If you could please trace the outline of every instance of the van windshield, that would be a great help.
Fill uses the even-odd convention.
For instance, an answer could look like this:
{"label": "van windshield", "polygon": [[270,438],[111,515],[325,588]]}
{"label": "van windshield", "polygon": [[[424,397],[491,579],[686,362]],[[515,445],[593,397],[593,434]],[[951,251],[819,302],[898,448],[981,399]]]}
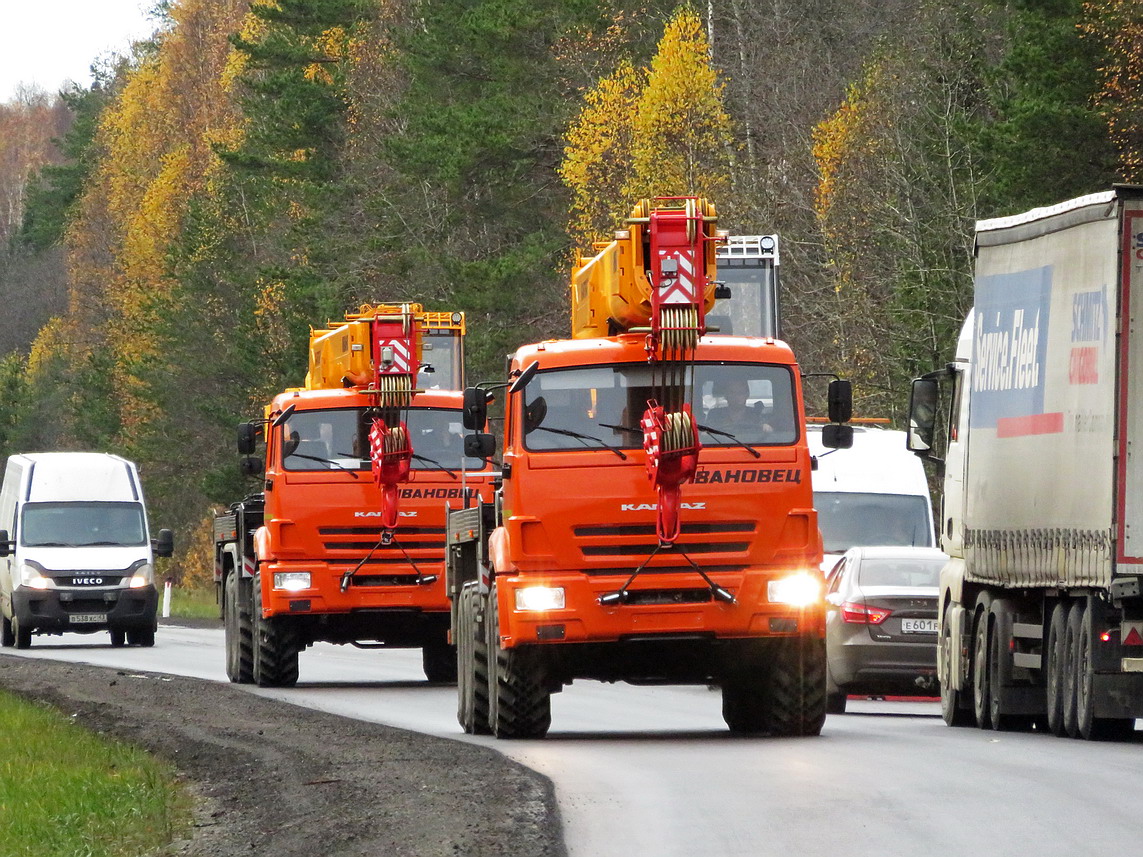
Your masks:
{"label": "van windshield", "polygon": [[814,500],[823,541],[823,548],[826,553],[840,554],[855,546],[933,546],[934,537],[929,524],[927,498],[916,495],[882,494],[859,492],[826,492],[814,491]]}
{"label": "van windshield", "polygon": [[19,540],[22,545],[31,547],[136,546],[146,545],[146,530],[142,506],[135,502],[54,502],[28,503],[23,507]]}

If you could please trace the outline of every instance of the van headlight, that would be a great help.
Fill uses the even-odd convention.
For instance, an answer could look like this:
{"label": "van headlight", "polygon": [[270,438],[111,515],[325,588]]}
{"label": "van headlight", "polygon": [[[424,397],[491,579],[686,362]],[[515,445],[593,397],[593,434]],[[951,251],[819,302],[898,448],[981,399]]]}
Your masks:
{"label": "van headlight", "polygon": [[129,579],[129,588],[142,588],[152,584],[154,579],[154,571],[152,563],[144,562],[135,566]]}
{"label": "van headlight", "polygon": [[24,561],[20,567],[20,574],[22,584],[32,589],[43,590],[56,587],[54,580],[44,574],[44,569],[36,563],[29,561]]}
{"label": "van headlight", "polygon": [[565,593],[563,587],[553,587],[538,585],[515,590],[515,605],[517,611],[539,612],[565,608]]}
{"label": "van headlight", "polygon": [[294,591],[298,591],[311,588],[311,574],[308,572],[275,572],[273,575],[273,589],[277,590]]}
{"label": "van headlight", "polygon": [[807,607],[820,601],[822,597],[823,584],[820,576],[803,571],[775,580],[769,581],[767,585],[767,599],[772,603],[780,603],[798,607]]}

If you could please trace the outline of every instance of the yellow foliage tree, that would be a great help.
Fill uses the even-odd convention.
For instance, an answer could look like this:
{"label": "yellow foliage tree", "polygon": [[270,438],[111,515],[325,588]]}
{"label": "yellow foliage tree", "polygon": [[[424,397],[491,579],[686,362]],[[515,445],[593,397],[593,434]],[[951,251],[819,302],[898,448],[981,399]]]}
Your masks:
{"label": "yellow foliage tree", "polygon": [[1105,114],[1111,139],[1119,155],[1121,180],[1129,182],[1143,182],[1143,6],[1136,0],[1090,0],[1084,4],[1084,17],[1080,27],[1083,33],[1098,40],[1106,50],[1107,61],[1102,70],[1103,85],[1095,101]]}

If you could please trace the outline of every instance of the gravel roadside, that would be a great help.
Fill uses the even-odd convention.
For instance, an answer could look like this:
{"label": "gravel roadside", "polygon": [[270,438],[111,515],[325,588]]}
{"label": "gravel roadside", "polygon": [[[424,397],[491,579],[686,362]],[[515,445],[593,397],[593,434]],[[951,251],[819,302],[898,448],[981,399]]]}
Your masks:
{"label": "gravel roadside", "polygon": [[26,698],[48,703],[84,727],[143,748],[173,763],[197,800],[193,837],[172,844],[163,854],[181,857],[359,857],[479,857],[497,855],[560,857],[567,855],[551,781],[490,749],[322,713],[255,696],[229,685],[170,675],[135,672],[0,654],[0,687]]}

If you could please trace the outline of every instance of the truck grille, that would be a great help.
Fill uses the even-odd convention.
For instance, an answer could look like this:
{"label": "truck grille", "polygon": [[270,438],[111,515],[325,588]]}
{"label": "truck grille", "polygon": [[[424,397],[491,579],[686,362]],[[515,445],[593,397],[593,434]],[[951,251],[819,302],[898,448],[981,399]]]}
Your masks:
{"label": "truck grille", "polygon": [[[419,565],[429,566],[443,563],[445,554],[445,527],[404,528],[397,530],[393,542],[387,545],[381,545],[381,528],[319,528],[327,561],[333,566],[355,565],[366,559],[359,573],[365,579],[371,567],[390,567],[399,565],[407,569],[410,564],[410,558]],[[389,573],[381,577],[393,577]]]}
{"label": "truck grille", "polygon": [[[707,571],[739,571],[745,564],[726,564],[727,554],[744,554],[750,549],[756,524],[748,521],[727,521],[721,522],[684,524],[676,546]],[[642,560],[651,555],[658,543],[654,524],[587,525],[573,530],[584,560],[610,558],[629,560]],[[643,573],[661,573],[693,570],[687,562],[671,551],[662,551],[648,565]],[[615,574],[630,570],[630,565],[613,568],[590,566],[584,569],[587,574]],[[711,564],[711,558],[721,560],[721,564]]]}

